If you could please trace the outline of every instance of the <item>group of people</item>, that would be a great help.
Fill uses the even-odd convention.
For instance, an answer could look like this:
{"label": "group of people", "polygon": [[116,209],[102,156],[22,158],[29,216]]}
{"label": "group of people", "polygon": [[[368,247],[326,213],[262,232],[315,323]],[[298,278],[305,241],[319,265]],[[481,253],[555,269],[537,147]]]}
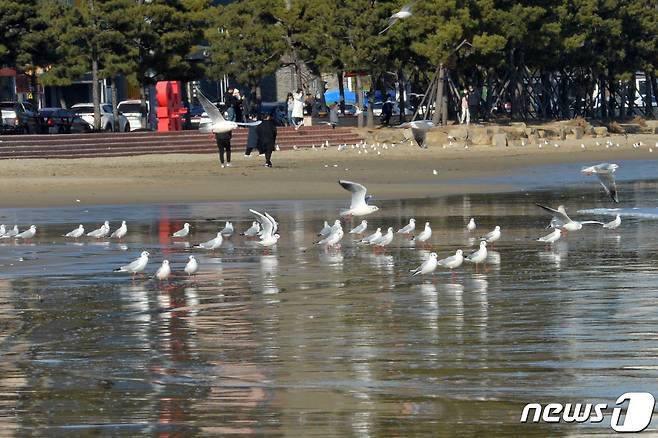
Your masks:
{"label": "group of people", "polygon": [[[258,151],[260,155],[264,154],[266,159],[265,166],[272,167],[271,157],[276,147],[277,126],[272,114],[268,113],[264,113],[259,116],[261,123],[255,126],[249,126],[249,130],[247,140],[247,144],[244,156],[249,158],[254,149]],[[232,131],[220,133],[215,134],[219,154],[220,164],[222,168],[231,166],[231,147]],[[252,116],[250,121],[254,121]]]}
{"label": "group of people", "polygon": [[303,91],[300,87],[296,92],[292,93],[288,93],[286,100],[287,122],[289,126],[294,126],[296,130],[303,125],[304,111],[305,103]]}
{"label": "group of people", "polygon": [[464,89],[461,98],[461,111],[459,121],[460,124],[470,124],[471,116],[476,122],[478,120],[479,116],[481,96],[478,90],[471,85],[468,89]]}

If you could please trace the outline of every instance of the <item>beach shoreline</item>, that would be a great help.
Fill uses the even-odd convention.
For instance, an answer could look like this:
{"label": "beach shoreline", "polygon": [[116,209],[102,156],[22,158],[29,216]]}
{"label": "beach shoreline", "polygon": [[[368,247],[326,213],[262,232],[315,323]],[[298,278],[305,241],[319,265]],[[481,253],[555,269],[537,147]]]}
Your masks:
{"label": "beach shoreline", "polygon": [[[264,168],[262,157],[245,158],[242,151],[234,150],[232,168],[220,168],[216,154],[182,154],[80,159],[33,159],[0,161],[0,203],[5,207],[35,207],[93,205],[243,201],[266,201],[344,199],[346,194],[336,181],[343,179],[364,183],[378,199],[436,197],[467,193],[490,193],[517,190],[515,183],[505,183],[504,177],[538,166],[555,164],[611,162],[617,160],[658,160],[658,150],[649,151],[658,140],[658,135],[646,135],[612,136],[611,140],[621,146],[604,147],[607,138],[562,141],[557,149],[552,145],[512,146],[506,147],[480,146],[421,149],[409,144],[369,150],[360,154],[349,147],[339,152],[336,147],[275,152],[273,156],[274,168]],[[636,149],[631,144],[640,140],[645,145]],[[496,182],[482,180],[496,178]]]}

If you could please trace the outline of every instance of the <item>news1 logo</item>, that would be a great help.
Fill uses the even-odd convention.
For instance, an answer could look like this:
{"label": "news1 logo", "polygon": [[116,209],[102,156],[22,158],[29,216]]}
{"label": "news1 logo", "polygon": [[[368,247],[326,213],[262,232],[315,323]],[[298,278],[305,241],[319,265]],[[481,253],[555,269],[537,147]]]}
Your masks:
{"label": "news1 logo", "polygon": [[[544,405],[537,403],[529,403],[524,406],[520,419],[520,423],[537,423],[541,422],[550,423],[557,423],[561,422],[568,423],[599,423],[603,421],[608,409],[608,405],[604,403],[595,404],[589,403],[577,403],[573,404],[551,403]],[[655,399],[652,394],[644,392],[627,392],[618,397],[612,410],[610,421],[611,428],[617,432],[640,432],[647,428],[651,420],[655,403]],[[628,401],[623,417],[622,415],[623,405]]]}

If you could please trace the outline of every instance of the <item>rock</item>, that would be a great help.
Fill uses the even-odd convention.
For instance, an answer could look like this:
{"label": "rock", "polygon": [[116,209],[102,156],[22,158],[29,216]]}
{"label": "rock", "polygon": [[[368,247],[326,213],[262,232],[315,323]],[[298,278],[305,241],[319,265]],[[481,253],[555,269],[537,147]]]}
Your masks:
{"label": "rock", "polygon": [[490,133],[485,130],[480,130],[470,137],[473,144],[478,145],[488,145],[492,144],[492,137]]}
{"label": "rock", "polygon": [[528,127],[530,128],[526,128],[525,131],[526,136],[528,137],[532,135],[537,135],[537,128],[533,127]]}
{"label": "rock", "polygon": [[497,133],[492,136],[492,146],[501,147],[506,147],[507,145],[507,134],[503,133]]}
{"label": "rock", "polygon": [[541,129],[537,131],[538,138],[545,138],[546,136],[546,131]]}
{"label": "rock", "polygon": [[466,139],[467,137],[468,132],[466,127],[462,126],[455,128],[449,130],[448,135],[454,137],[456,141],[462,141]]}
{"label": "rock", "polygon": [[608,131],[607,127],[595,127],[593,128],[594,134],[598,137],[604,137],[608,136]]}
{"label": "rock", "polygon": [[[448,143],[447,136],[449,135],[438,129],[433,129],[428,131],[426,135],[426,144],[429,146],[440,146]],[[408,138],[413,138],[413,136],[410,129],[405,129],[405,136],[408,135]]]}
{"label": "rock", "polygon": [[510,125],[511,127],[525,131],[527,127],[525,123],[523,122],[514,122],[510,123]]}
{"label": "rock", "polygon": [[571,130],[574,135],[575,139],[579,139],[583,138],[584,132],[585,132],[584,128],[580,126],[575,126],[577,127],[573,127]]}
{"label": "rock", "polygon": [[564,127],[560,127],[559,132],[559,139],[561,140],[565,140],[567,135],[566,130]]}
{"label": "rock", "polygon": [[306,115],[305,115],[303,119],[304,126],[313,126],[313,124],[312,120],[313,120],[312,116]]}
{"label": "rock", "polygon": [[625,124],[621,124],[622,129],[623,127],[624,132],[628,134],[632,134],[639,133],[641,128],[639,124],[629,123]]}
{"label": "rock", "polygon": [[528,143],[526,144],[538,144],[538,136],[535,134],[530,134],[532,135],[528,135]]}

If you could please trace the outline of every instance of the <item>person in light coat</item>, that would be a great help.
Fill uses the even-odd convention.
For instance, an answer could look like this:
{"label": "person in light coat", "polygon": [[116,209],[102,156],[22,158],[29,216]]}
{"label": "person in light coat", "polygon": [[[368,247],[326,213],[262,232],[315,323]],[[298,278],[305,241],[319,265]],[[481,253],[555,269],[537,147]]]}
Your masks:
{"label": "person in light coat", "polygon": [[298,89],[293,95],[294,103],[293,101],[292,117],[295,125],[295,129],[297,129],[303,124],[304,110],[304,95],[302,89]]}

